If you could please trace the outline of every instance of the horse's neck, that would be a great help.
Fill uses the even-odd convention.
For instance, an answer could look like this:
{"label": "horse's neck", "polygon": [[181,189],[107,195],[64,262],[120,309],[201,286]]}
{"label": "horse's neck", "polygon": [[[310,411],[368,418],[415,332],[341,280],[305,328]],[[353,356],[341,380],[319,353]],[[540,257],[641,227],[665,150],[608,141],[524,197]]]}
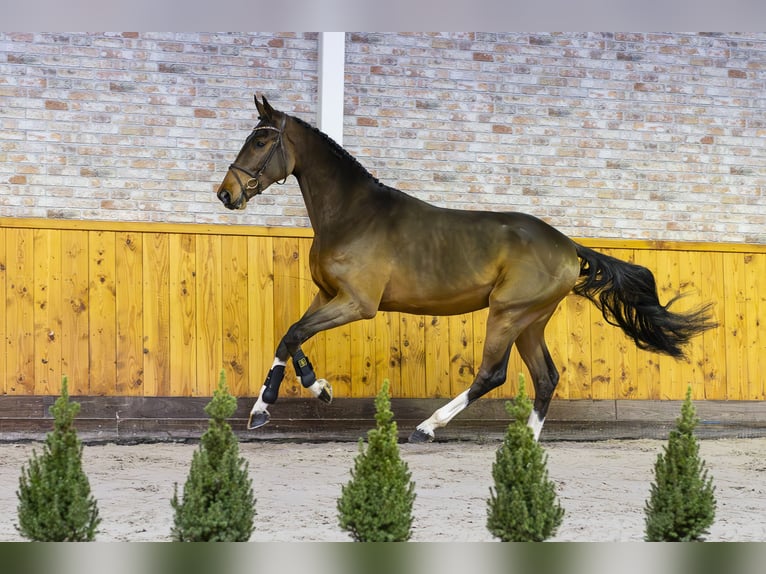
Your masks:
{"label": "horse's neck", "polygon": [[332,149],[331,144],[323,139],[321,135],[312,133],[307,138],[310,143],[297,150],[294,174],[299,184],[312,226],[317,233],[339,223],[339,219],[349,212],[351,206],[362,202],[374,184],[372,178],[361,169],[349,158],[340,156]]}

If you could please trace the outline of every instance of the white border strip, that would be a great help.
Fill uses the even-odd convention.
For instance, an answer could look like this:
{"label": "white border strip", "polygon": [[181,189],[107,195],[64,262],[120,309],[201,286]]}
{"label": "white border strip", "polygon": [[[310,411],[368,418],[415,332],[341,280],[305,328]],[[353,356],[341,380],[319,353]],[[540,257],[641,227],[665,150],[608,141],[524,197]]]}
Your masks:
{"label": "white border strip", "polygon": [[318,113],[317,126],[339,144],[343,145],[344,88],[345,58],[345,32],[321,32],[319,36],[318,69]]}

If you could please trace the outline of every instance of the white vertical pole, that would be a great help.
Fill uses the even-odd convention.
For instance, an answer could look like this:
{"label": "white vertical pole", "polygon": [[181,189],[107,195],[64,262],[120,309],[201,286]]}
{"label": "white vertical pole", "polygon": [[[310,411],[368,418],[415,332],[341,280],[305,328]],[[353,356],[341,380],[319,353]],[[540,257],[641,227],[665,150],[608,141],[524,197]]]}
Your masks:
{"label": "white vertical pole", "polygon": [[321,32],[319,38],[318,69],[318,127],[340,145],[343,145],[344,88],[345,56],[345,32]]}

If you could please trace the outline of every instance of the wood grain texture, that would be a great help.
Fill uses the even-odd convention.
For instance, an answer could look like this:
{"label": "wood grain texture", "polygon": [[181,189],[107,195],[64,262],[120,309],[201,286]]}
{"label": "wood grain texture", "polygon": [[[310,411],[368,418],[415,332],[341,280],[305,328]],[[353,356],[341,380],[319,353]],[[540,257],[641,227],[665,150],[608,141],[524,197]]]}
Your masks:
{"label": "wood grain texture", "polygon": [[[289,326],[305,312],[317,291],[309,271],[310,234],[230,227],[217,234],[209,227],[181,226],[66,224],[36,220],[37,227],[3,220],[0,230],[0,295],[5,304],[0,324],[2,393],[34,396],[58,392],[61,376],[67,374],[72,395],[202,397],[211,395],[222,368],[226,370],[231,391],[240,396],[256,397],[272,361],[276,347]],[[766,380],[760,375],[766,367],[766,293],[760,288],[766,273],[766,251],[757,246],[671,245],[590,241],[595,247],[643,265],[655,273],[662,303],[685,293],[672,307],[682,312],[710,300],[719,327],[691,341],[688,361],[677,361],[640,350],[615,327],[606,323],[597,308],[584,298],[568,296],[556,310],[546,332],[546,340],[561,376],[556,398],[578,400],[681,400],[690,384],[696,400],[762,401],[766,395]],[[374,397],[384,379],[390,379],[393,397],[447,399],[470,387],[481,361],[486,325],[486,310],[454,317],[432,317],[390,313],[320,334],[303,345],[319,376],[330,379],[337,398]],[[527,373],[514,349],[505,383],[486,398],[505,399],[516,395],[518,372]],[[311,398],[298,383],[289,364],[281,397]]]}

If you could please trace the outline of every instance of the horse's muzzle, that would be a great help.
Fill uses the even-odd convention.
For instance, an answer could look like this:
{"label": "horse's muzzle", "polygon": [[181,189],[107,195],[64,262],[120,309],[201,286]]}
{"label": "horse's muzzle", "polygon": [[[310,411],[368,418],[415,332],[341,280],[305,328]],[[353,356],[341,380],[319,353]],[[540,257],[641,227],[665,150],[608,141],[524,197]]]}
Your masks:
{"label": "horse's muzzle", "polygon": [[245,198],[244,194],[241,194],[236,202],[232,202],[231,196],[230,192],[226,188],[221,187],[217,193],[218,198],[226,208],[233,210],[241,209],[244,202],[245,202]]}

